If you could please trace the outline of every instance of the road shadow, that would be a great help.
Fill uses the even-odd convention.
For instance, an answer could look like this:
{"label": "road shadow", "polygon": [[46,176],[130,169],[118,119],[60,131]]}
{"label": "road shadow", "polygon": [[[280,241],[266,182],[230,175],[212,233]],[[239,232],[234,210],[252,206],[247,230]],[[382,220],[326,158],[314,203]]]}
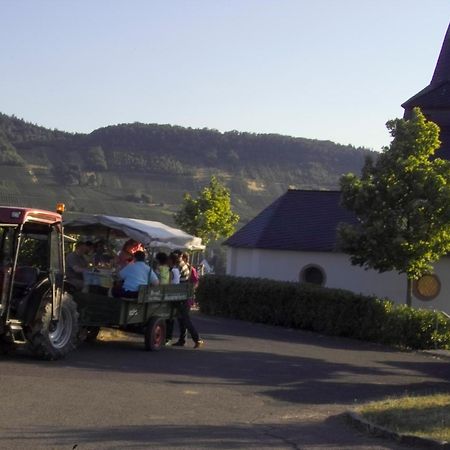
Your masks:
{"label": "road shadow", "polygon": [[0,441],[0,448],[10,448],[11,442],[27,448],[30,443],[36,448],[75,448],[79,449],[94,448],[122,449],[131,448],[166,448],[170,449],[183,448],[210,449],[280,449],[303,448],[307,446],[328,449],[368,448],[402,450],[407,448],[396,443],[365,435],[344,426],[344,417],[335,416],[325,420],[310,422],[306,421],[286,423],[248,424],[237,424],[233,426],[209,425],[198,426],[172,425],[154,423],[144,426],[94,427],[79,428],[41,427],[29,427],[25,430],[21,429],[2,430]]}
{"label": "road shadow", "polygon": [[[216,316],[207,316],[197,312],[193,314],[194,321],[200,324],[200,329],[205,333],[209,333],[219,334],[222,336],[234,336],[238,335],[244,337],[258,339],[273,339],[274,341],[292,343],[298,342],[307,345],[319,346],[324,348],[333,349],[343,349],[341,348],[363,350],[366,352],[377,352],[382,351],[386,353],[397,353],[401,351],[405,353],[415,353],[415,351],[394,348],[382,344],[341,336],[336,336],[321,334],[317,332],[259,323],[249,322],[236,319],[224,318]],[[215,337],[218,341],[224,337]]]}
{"label": "road shadow", "polygon": [[[362,365],[360,361],[345,362],[317,357],[291,356],[252,350],[219,350],[206,347],[199,350],[184,348],[170,348],[157,352],[145,352],[139,343],[123,341],[101,341],[91,345],[85,345],[77,352],[72,353],[64,360],[52,362],[41,362],[24,354],[7,358],[23,365],[35,364],[62,369],[77,369],[92,377],[101,372],[112,372],[154,375],[168,383],[191,385],[250,386],[260,395],[292,404],[341,404],[348,405],[412,392],[417,393],[449,392],[450,365],[432,359],[408,361],[391,359],[380,364],[375,361],[370,365]],[[82,376],[78,371],[75,376]]]}

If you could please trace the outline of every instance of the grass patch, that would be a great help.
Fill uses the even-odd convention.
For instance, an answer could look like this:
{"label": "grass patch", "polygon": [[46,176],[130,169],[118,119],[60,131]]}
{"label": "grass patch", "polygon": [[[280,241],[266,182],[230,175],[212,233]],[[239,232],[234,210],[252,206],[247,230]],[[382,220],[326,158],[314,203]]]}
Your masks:
{"label": "grass patch", "polygon": [[391,398],[381,401],[369,403],[357,409],[357,412],[363,416],[366,420],[395,432],[405,434],[434,439],[441,441],[450,441],[450,394],[433,394],[435,395],[404,397],[400,398]]}

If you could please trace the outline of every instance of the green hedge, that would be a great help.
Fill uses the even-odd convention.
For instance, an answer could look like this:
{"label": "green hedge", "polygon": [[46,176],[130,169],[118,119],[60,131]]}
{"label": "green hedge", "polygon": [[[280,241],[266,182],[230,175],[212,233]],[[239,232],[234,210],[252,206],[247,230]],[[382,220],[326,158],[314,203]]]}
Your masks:
{"label": "green hedge", "polygon": [[227,317],[256,322],[314,331],[329,335],[342,336],[413,349],[450,348],[450,320],[443,313],[411,308],[404,305],[396,305],[391,301],[355,294],[349,291],[325,288],[290,282],[282,282],[263,279],[246,278],[226,276],[205,276],[200,281],[196,294],[201,311],[207,314]]}

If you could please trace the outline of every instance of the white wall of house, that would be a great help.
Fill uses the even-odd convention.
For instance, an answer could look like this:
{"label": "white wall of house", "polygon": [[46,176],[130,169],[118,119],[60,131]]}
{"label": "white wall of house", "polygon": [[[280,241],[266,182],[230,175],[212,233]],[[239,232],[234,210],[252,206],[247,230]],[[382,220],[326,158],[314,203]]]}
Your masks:
{"label": "white wall of house", "polygon": [[[348,256],[342,253],[320,252],[304,252],[237,248],[227,247],[227,274],[237,276],[256,277],[287,281],[299,281],[299,274],[305,266],[312,264],[320,266],[326,275],[325,287],[346,289],[354,292],[381,297],[387,297],[398,303],[404,303],[406,292],[406,276],[391,272],[379,273],[373,270],[365,270],[360,267],[351,264]],[[419,308],[443,310],[450,315],[450,258],[442,258],[435,266],[434,273],[439,277],[441,284],[441,290],[439,296],[432,300],[425,302],[413,297],[413,306]]]}

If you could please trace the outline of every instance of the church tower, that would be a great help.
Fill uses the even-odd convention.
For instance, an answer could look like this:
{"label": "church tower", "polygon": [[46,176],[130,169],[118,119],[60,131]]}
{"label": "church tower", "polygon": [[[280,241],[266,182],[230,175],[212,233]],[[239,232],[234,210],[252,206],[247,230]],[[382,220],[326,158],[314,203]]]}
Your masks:
{"label": "church tower", "polygon": [[435,155],[441,158],[450,160],[450,25],[449,25],[432,79],[429,85],[401,105],[405,109],[404,118],[409,119],[413,107],[420,107],[426,118],[436,123],[440,128],[440,139],[442,142],[441,146]]}

